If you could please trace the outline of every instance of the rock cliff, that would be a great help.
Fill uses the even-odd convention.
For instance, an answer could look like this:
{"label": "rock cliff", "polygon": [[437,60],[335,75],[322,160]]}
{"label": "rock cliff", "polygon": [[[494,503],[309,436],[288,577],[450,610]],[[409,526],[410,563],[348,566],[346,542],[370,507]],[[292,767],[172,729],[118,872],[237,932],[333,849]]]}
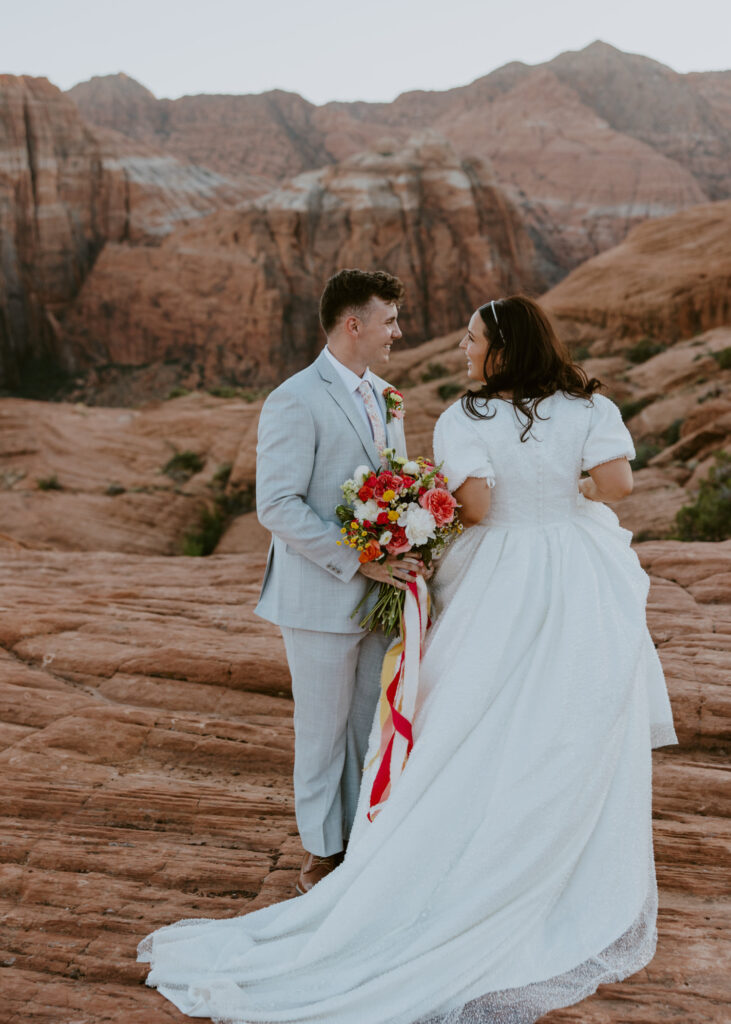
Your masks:
{"label": "rock cliff", "polygon": [[519,289],[540,290],[534,245],[515,208],[486,166],[478,161],[460,161],[446,143],[429,137],[396,153],[370,152],[301,176],[236,211],[220,213],[171,234],[159,247],[142,250],[125,245],[107,245],[71,308],[64,313],[61,329],[78,365],[177,363],[181,382],[188,386],[216,384],[272,384],[309,362],[322,343],[316,308],[325,279],[340,266],[382,267],[403,278],[409,295],[400,322],[410,344],[449,329],[472,309],[474,297]]}
{"label": "rock cliff", "polygon": [[236,203],[257,190],[245,181],[235,183],[207,169],[183,164],[164,152],[135,143],[111,130],[96,133],[83,121],[74,103],[46,80],[0,74],[0,387],[21,389],[29,382],[38,389],[74,364],[58,328],[57,314],[73,300],[107,240],[152,244],[177,225]]}

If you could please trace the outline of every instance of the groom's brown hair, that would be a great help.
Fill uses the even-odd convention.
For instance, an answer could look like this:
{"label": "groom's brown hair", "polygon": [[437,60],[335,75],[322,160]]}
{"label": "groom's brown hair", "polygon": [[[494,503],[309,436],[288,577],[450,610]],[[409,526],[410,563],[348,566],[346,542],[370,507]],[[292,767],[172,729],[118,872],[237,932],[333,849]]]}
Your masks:
{"label": "groom's brown hair", "polygon": [[320,321],[324,331],[329,334],[345,312],[362,310],[374,296],[388,303],[395,303],[398,307],[402,303],[406,290],[400,279],[383,271],[368,272],[357,269],[343,269],[330,277],[321,296],[319,309]]}

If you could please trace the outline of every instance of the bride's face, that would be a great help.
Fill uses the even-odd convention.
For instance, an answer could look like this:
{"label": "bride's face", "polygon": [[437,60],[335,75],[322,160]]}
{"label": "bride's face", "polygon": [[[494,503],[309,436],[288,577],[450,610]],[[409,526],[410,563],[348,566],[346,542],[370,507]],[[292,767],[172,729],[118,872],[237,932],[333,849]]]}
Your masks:
{"label": "bride's face", "polygon": [[[488,347],[488,341],[483,321],[479,311],[475,311],[470,319],[466,333],[460,342],[459,346],[465,353],[467,360],[467,375],[470,380],[484,383],[485,358]],[[487,367],[488,373],[492,373],[492,358]]]}

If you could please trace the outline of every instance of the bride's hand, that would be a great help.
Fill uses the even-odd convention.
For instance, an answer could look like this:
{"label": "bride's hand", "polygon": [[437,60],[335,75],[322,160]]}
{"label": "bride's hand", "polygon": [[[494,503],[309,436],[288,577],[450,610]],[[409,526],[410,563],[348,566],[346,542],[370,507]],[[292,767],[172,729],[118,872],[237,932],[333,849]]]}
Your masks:
{"label": "bride's hand", "polygon": [[578,487],[581,494],[589,500],[596,501],[600,500],[597,494],[596,484],[591,477],[587,477],[580,479]]}
{"label": "bride's hand", "polygon": [[363,564],[359,567],[360,573],[375,581],[392,585],[399,589],[406,590],[408,582],[413,582],[418,574],[426,575],[427,571],[419,559],[412,557],[400,559],[393,556],[388,556],[383,562],[370,561]]}

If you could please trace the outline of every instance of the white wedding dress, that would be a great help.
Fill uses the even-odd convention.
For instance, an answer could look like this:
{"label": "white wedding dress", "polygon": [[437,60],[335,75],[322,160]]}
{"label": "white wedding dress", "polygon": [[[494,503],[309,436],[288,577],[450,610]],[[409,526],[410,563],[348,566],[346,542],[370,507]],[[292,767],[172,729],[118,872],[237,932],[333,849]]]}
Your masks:
{"label": "white wedding dress", "polygon": [[612,511],[577,494],[580,471],[635,451],[615,405],[599,395],[591,403],[558,393],[541,403],[532,437],[523,443],[512,403],[492,399],[493,419],[471,420],[457,402],[441,416],[435,432],[435,450],[455,488],[468,476],[484,477],[494,489],[486,522],[465,532],[447,552],[434,583],[440,614],[429,633],[422,663],[413,752],[384,809],[371,824],[365,816],[375,767],[366,772],[353,835],[343,864],[307,894],[238,918],[183,921],[156,931],[140,943],[139,959],[151,963],[148,981],[187,1015],[240,1024],[527,1024],[645,966],[654,953],[657,903],[651,832],[651,746],[675,742],[664,678],[644,620],[648,579]]}

